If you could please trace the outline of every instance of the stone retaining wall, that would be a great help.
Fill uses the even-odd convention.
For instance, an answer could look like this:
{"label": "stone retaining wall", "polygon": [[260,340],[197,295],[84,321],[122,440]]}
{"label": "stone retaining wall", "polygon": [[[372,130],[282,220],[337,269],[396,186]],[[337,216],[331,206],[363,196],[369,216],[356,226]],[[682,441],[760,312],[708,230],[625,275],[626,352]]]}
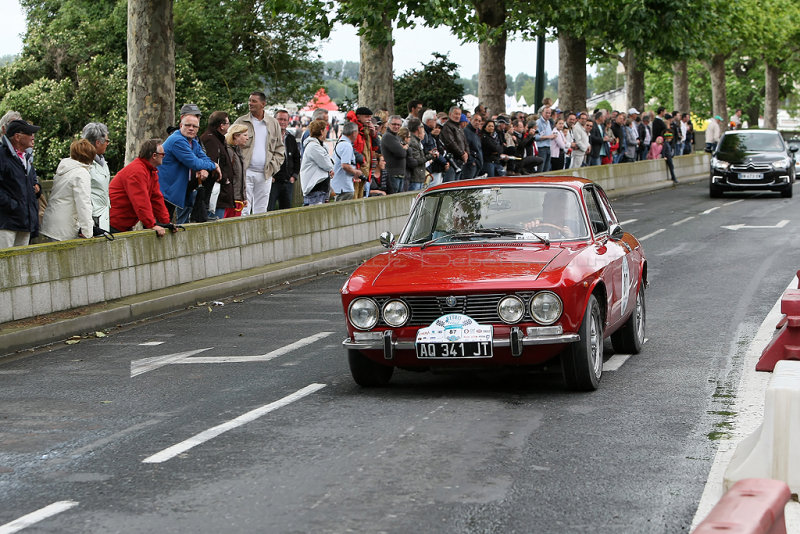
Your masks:
{"label": "stone retaining wall", "polygon": [[[375,246],[378,234],[386,230],[399,234],[415,194],[403,194],[303,208],[187,226],[184,231],[158,239],[151,230],[118,234],[113,242],[98,238],[88,240],[74,240],[0,250],[0,324],[160,290],[179,287],[183,284],[252,270],[264,266],[360,246]],[[667,179],[665,161],[659,160],[579,169],[572,173],[597,181],[611,194],[622,189],[657,187]],[[701,153],[674,159],[678,178],[701,175],[708,170],[708,156]]]}

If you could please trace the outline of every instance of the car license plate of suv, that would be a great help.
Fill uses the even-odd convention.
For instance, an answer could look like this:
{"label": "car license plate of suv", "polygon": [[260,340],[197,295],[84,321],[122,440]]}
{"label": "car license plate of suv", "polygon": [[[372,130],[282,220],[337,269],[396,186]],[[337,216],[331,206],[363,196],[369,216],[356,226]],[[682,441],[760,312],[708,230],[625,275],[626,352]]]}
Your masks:
{"label": "car license plate of suv", "polygon": [[492,358],[492,342],[482,342],[435,343],[416,343],[417,358],[421,359],[470,358]]}
{"label": "car license plate of suv", "polygon": [[738,177],[742,180],[759,180],[763,179],[763,173],[740,173]]}

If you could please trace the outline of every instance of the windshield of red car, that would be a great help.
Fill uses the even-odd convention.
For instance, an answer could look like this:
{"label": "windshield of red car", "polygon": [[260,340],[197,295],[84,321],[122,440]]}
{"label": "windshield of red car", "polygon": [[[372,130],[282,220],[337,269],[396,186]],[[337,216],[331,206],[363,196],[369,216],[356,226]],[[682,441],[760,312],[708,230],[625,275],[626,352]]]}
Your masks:
{"label": "windshield of red car", "polygon": [[[398,240],[398,244],[421,244],[433,239],[440,243],[447,243],[458,240],[474,241],[483,240],[542,241],[541,236],[548,240],[561,240],[584,239],[588,237],[588,231],[580,201],[576,192],[569,188],[550,186],[493,186],[442,190],[423,195],[415,205],[405,229]],[[446,236],[454,236],[449,241]]]}

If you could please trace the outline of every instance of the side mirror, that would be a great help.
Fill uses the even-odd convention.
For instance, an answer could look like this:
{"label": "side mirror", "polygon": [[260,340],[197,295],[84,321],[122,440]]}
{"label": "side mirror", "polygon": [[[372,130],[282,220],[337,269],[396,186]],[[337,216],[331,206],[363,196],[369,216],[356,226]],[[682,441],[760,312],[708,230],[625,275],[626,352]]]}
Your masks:
{"label": "side mirror", "polygon": [[789,150],[792,154],[793,153],[797,152],[800,148],[800,147],[796,146],[793,146],[789,148]]}
{"label": "side mirror", "polygon": [[390,232],[387,231],[380,234],[379,239],[382,246],[386,248],[390,248],[394,245],[395,239],[394,235]]}
{"label": "side mirror", "polygon": [[612,224],[610,228],[610,233],[609,231],[610,238],[614,240],[621,240],[624,234],[624,230],[622,229],[621,225],[617,224]]}

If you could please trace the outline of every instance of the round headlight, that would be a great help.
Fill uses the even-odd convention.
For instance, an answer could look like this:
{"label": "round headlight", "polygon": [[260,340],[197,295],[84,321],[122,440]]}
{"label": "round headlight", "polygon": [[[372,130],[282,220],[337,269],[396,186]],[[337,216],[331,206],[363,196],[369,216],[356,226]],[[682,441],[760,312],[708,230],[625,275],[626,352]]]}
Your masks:
{"label": "round headlight", "polygon": [[382,311],[384,321],[391,327],[399,327],[404,325],[408,321],[409,315],[409,310],[407,305],[403,301],[397,300],[390,300],[384,304]]}
{"label": "round headlight", "polygon": [[348,312],[350,322],[357,328],[364,330],[368,330],[372,328],[377,324],[378,318],[378,307],[376,302],[369,298],[357,298],[351,302]]}
{"label": "round headlight", "polygon": [[558,320],[562,313],[563,306],[561,300],[556,294],[549,291],[543,291],[537,293],[531,301],[530,308],[531,314],[538,323],[545,325],[551,324]]}
{"label": "round headlight", "polygon": [[507,296],[500,300],[498,307],[498,312],[500,319],[507,323],[517,323],[524,317],[525,307],[523,302],[519,297],[513,296]]}

